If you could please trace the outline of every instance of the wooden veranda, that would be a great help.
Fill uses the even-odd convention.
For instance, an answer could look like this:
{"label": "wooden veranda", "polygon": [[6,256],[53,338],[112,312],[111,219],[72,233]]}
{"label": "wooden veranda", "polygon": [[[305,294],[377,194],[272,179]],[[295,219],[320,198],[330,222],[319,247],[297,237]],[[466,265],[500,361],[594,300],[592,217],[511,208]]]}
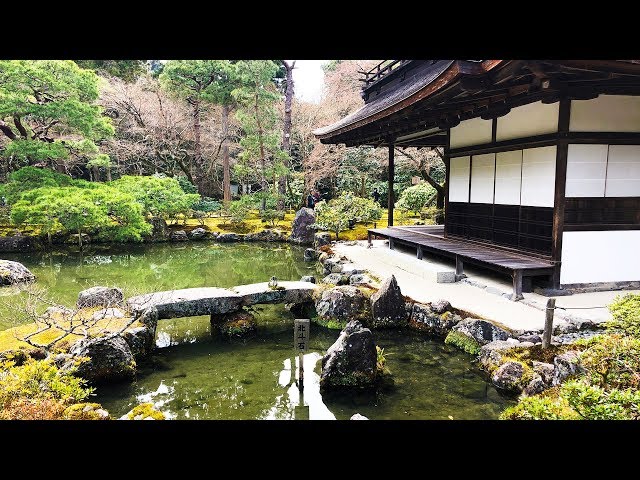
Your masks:
{"label": "wooden veranda", "polygon": [[456,279],[463,278],[464,274],[464,263],[473,264],[499,272],[511,275],[513,283],[513,289],[512,300],[518,300],[523,298],[522,292],[531,291],[532,285],[531,278],[535,276],[545,276],[550,277],[553,273],[554,265],[553,261],[541,258],[490,246],[475,242],[444,237],[444,226],[405,226],[368,230],[368,239],[370,244],[373,237],[380,237],[389,239],[389,248],[393,249],[396,244],[401,244],[416,248],[418,259],[422,259],[425,252],[439,256],[454,259],[456,264]]}

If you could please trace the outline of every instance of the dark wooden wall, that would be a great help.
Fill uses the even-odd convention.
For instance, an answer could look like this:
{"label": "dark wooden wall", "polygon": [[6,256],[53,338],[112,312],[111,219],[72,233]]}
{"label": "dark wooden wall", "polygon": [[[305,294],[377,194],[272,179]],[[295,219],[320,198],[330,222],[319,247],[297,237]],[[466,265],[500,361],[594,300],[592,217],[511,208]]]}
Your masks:
{"label": "dark wooden wall", "polygon": [[514,205],[484,204],[456,202],[449,202],[449,208],[446,229],[448,235],[473,240],[481,241],[494,244],[547,255],[551,255],[553,216],[553,208]]}
{"label": "dark wooden wall", "polygon": [[586,231],[609,230],[640,230],[640,197],[579,197],[579,198],[565,198],[564,225],[564,231]]}

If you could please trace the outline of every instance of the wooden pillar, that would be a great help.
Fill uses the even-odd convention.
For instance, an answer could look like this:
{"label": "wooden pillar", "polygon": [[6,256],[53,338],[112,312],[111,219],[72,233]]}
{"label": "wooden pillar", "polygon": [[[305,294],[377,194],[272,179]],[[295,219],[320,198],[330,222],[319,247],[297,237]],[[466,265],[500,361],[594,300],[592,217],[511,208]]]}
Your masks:
{"label": "wooden pillar", "polygon": [[456,282],[467,276],[464,273],[464,268],[462,259],[457,255],[456,254],[455,261],[455,280]]}
{"label": "wooden pillar", "polygon": [[522,294],[523,279],[522,270],[514,270],[512,275],[513,283],[513,293],[510,300],[515,301],[521,300],[524,298]]}
{"label": "wooden pillar", "polygon": [[388,226],[393,226],[394,197],[394,192],[393,188],[394,184],[395,167],[394,162],[394,145],[393,141],[389,141],[388,146],[389,150],[388,167]]}
{"label": "wooden pillar", "polygon": [[447,136],[446,145],[444,148],[443,162],[445,163],[445,204],[444,208],[445,208],[444,214],[445,218],[444,223],[444,237],[447,238],[447,232],[449,205],[449,192],[450,170],[450,158],[449,154],[450,144],[450,129],[446,129]]}
{"label": "wooden pillar", "polygon": [[565,194],[568,148],[568,141],[567,136],[569,128],[571,101],[565,97],[560,100],[559,111],[558,128],[559,138],[557,146],[555,177],[554,208],[553,213],[552,248],[552,260],[556,262],[552,278],[552,288],[556,289],[560,289],[560,279],[562,248],[562,239],[564,227]]}

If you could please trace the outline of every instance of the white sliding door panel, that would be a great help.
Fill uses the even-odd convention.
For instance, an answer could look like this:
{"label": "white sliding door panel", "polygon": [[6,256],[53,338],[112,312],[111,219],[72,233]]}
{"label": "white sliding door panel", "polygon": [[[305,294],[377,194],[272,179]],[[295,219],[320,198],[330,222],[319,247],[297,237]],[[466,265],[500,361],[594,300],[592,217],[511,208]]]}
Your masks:
{"label": "white sliding door panel", "polygon": [[522,150],[516,150],[514,151],[496,153],[495,195],[495,204],[520,205],[521,178],[522,162]]}
{"label": "white sliding door panel", "polygon": [[605,181],[607,169],[607,163],[608,145],[569,144],[568,148],[567,171],[565,197],[604,197],[605,193]]}
{"label": "white sliding door panel", "polygon": [[470,203],[485,203],[492,204],[494,196],[495,157],[494,153],[481,155],[474,155],[471,164],[471,180]]}
{"label": "white sliding door panel", "polygon": [[640,197],[640,145],[610,145],[605,192],[605,196],[610,197]]}
{"label": "white sliding door panel", "polygon": [[464,157],[450,158],[449,198],[449,202],[468,202],[469,198],[469,185],[470,163],[470,159],[469,155]]}
{"label": "white sliding door panel", "polygon": [[554,207],[555,179],[556,146],[549,146],[523,150],[522,182],[521,193],[521,204],[527,206]]}

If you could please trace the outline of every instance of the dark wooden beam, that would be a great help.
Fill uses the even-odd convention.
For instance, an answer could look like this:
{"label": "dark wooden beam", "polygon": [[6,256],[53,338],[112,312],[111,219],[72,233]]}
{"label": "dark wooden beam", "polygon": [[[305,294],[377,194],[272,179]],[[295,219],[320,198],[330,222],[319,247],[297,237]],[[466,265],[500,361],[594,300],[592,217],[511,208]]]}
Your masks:
{"label": "dark wooden beam", "polygon": [[562,240],[564,229],[565,203],[565,193],[567,166],[568,148],[568,141],[567,136],[569,129],[571,101],[566,98],[560,100],[558,124],[558,133],[559,137],[557,145],[555,178],[554,206],[552,240],[552,258],[556,263],[552,277],[553,289],[560,289],[561,260],[562,254]]}
{"label": "dark wooden beam", "polygon": [[395,172],[394,155],[394,148],[393,139],[389,139],[388,142],[388,209],[388,226],[393,226],[394,197],[394,176]]}

